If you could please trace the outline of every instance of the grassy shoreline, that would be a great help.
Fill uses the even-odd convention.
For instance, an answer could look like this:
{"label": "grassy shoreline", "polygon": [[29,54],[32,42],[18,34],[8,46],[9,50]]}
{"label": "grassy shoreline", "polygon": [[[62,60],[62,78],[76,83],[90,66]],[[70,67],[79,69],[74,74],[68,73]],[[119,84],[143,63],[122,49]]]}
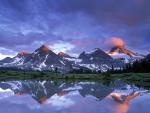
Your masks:
{"label": "grassy shoreline", "polygon": [[150,88],[150,73],[132,73],[114,74],[105,73],[101,74],[67,74],[63,75],[58,73],[50,72],[46,72],[28,71],[15,71],[10,70],[6,71],[0,71],[0,81],[15,80],[21,80],[32,79],[49,80],[62,80],[60,79],[67,80],[79,80],[100,81],[108,83],[115,80],[119,79],[131,84],[134,84],[140,87],[146,87]]}

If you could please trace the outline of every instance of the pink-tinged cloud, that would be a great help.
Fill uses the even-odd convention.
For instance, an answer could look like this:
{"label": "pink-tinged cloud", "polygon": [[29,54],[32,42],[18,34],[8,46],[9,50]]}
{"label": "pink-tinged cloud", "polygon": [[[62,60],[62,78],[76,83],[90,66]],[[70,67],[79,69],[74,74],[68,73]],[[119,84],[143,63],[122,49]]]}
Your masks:
{"label": "pink-tinged cloud", "polygon": [[109,46],[112,47],[124,47],[125,45],[125,43],[121,37],[111,37],[113,38],[109,38],[108,41],[107,39],[105,43]]}

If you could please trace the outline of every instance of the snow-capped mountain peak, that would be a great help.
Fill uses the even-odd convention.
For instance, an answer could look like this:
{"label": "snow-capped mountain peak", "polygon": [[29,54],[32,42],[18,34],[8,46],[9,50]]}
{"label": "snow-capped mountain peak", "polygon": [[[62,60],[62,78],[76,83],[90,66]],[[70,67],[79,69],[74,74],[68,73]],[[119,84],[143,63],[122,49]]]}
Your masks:
{"label": "snow-capped mountain peak", "polygon": [[21,56],[29,55],[31,53],[25,52],[19,52],[18,55],[23,55]]}
{"label": "snow-capped mountain peak", "polygon": [[[50,50],[49,49],[46,45],[42,45],[40,48],[36,49],[33,53],[23,52],[18,53],[15,57],[11,58],[6,58],[0,61],[0,65],[3,67],[14,67],[22,69],[41,70],[53,70],[56,68],[60,71],[69,71],[73,69],[85,69],[101,71],[107,71],[109,68],[110,70],[113,64],[114,68],[119,68],[122,66],[124,66],[124,62],[121,61],[116,59],[113,59],[114,56],[112,54],[111,56],[99,48],[97,48],[90,52],[86,52],[84,51],[80,54],[78,58],[73,57],[65,53],[61,52],[57,54]],[[116,48],[114,53],[123,54],[130,58],[130,55],[124,53],[128,53],[125,51],[128,51],[129,53],[133,53],[123,48],[119,48],[122,52],[118,52],[118,51],[118,47],[116,52]],[[136,55],[138,54],[133,54]]]}
{"label": "snow-capped mountain peak", "polygon": [[63,52],[59,52],[58,55],[59,56],[63,58],[65,57],[66,58],[71,58],[71,56]]}
{"label": "snow-capped mountain peak", "polygon": [[112,58],[117,59],[122,59],[126,62],[124,63],[131,63],[135,61],[135,60],[139,60],[144,58],[146,56],[137,53],[125,48],[124,46],[115,46],[117,47],[113,47],[108,53]]}
{"label": "snow-capped mountain peak", "polygon": [[35,53],[39,53],[48,54],[50,50],[49,50],[48,46],[44,45],[41,46],[41,47],[35,50]]}

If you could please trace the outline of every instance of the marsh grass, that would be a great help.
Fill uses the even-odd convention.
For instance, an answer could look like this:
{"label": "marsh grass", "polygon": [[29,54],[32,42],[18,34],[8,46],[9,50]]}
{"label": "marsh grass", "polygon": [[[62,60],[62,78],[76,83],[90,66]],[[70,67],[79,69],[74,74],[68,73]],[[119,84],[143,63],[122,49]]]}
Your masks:
{"label": "marsh grass", "polygon": [[63,74],[51,72],[47,72],[31,71],[23,71],[5,70],[0,70],[0,79],[1,81],[12,80],[17,80],[32,79],[49,80],[73,80],[81,80],[96,81],[100,81],[104,83],[108,84],[112,81],[114,81],[118,79],[120,79],[130,84],[134,84],[140,87],[143,87],[150,88],[150,73],[132,73],[114,74],[109,73],[95,74],[65,74],[65,75]]}

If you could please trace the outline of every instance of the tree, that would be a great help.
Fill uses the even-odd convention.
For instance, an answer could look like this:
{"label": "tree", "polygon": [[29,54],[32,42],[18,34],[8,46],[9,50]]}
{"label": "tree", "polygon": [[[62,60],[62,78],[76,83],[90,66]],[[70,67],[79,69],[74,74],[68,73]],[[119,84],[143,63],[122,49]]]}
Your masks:
{"label": "tree", "polygon": [[56,74],[58,72],[58,68],[56,67],[54,71]]}

